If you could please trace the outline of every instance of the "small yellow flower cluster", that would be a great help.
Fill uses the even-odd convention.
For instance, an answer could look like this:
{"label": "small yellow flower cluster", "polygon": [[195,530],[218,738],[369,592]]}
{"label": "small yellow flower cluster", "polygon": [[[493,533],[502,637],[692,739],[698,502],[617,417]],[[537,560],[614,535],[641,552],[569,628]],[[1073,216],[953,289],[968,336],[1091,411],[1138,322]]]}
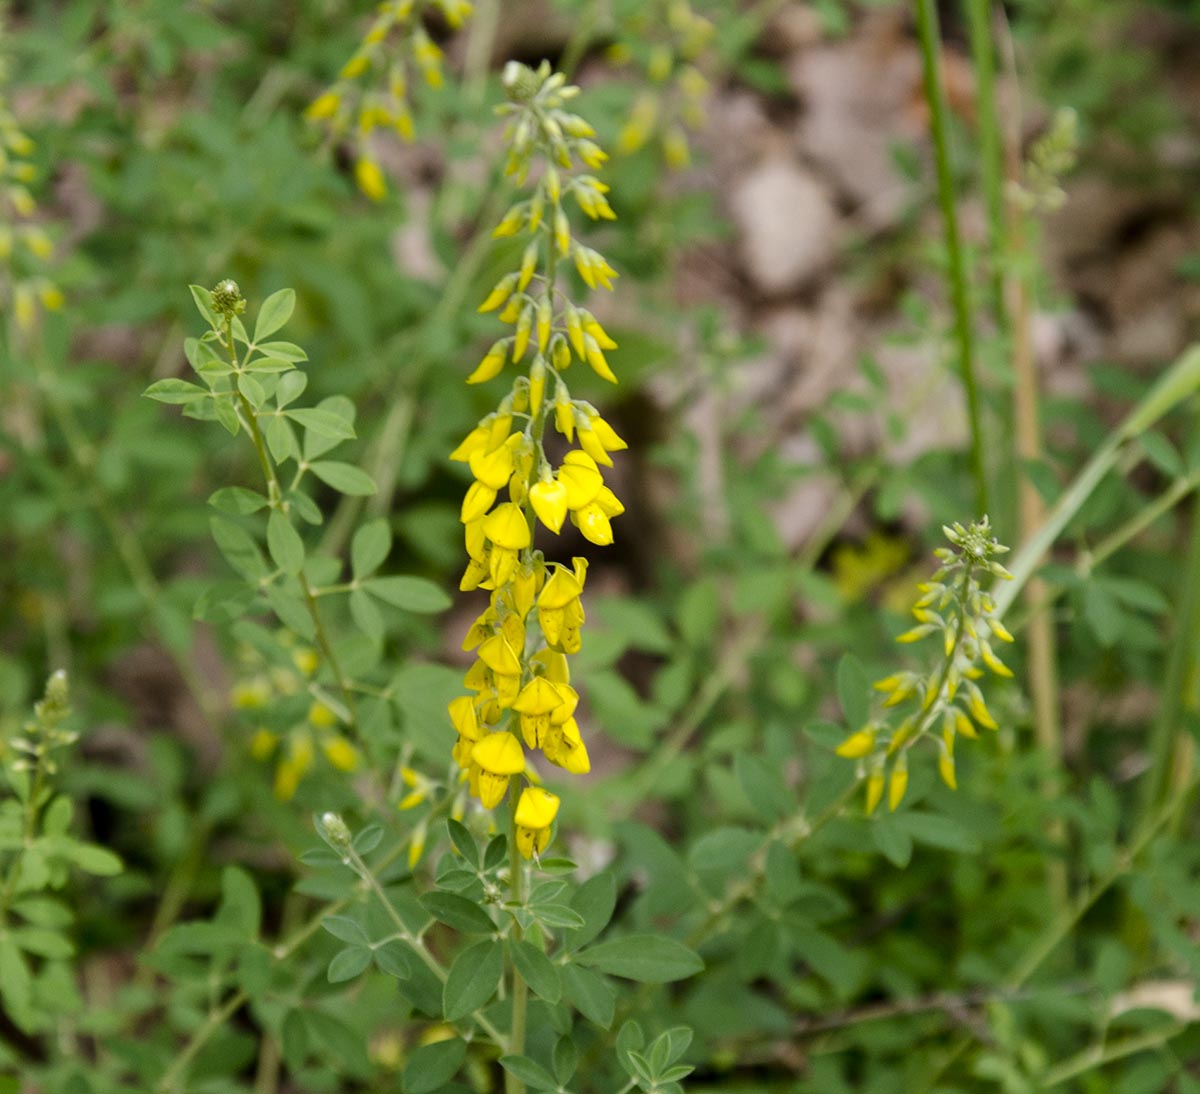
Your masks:
{"label": "small yellow flower cluster", "polygon": [[279,699],[300,698],[307,692],[311,698],[306,710],[284,733],[259,724],[250,741],[250,753],[255,760],[265,761],[278,753],[274,781],[274,793],[282,801],[290,800],[311,768],[319,751],[333,768],[342,772],[354,772],[362,762],[357,747],[339,731],[340,720],[332,705],[313,690],[312,682],[320,665],[318,653],[309,647],[295,646],[290,632],[282,636],[285,645],[292,645],[291,658],[293,667],[267,666],[254,650],[246,651],[242,657],[248,671],[233,687],[230,698],[233,707],[257,718],[256,712],[277,707]]}
{"label": "small yellow flower cluster", "polygon": [[710,20],[696,13],[686,0],[638,0],[616,16],[620,37],[608,50],[609,59],[616,64],[638,64],[652,86],[636,98],[629,119],[617,138],[616,149],[619,154],[633,154],[657,138],[664,161],[671,168],[684,168],[691,162],[687,130],[698,130],[705,124],[709,82],[701,70],[714,39],[715,27]]}
{"label": "small yellow flower cluster", "polygon": [[[29,333],[37,326],[40,309],[52,311],[60,309],[64,301],[62,293],[45,274],[46,264],[53,255],[54,246],[44,229],[35,221],[37,206],[28,185],[36,178],[36,169],[29,159],[35,149],[33,141],[23,132],[9,108],[0,87],[0,312],[12,313],[18,332]],[[5,74],[0,69],[0,82]]]}
{"label": "small yellow flower cluster", "polygon": [[937,743],[939,774],[950,789],[956,789],[954,746],[958,736],[977,739],[976,725],[998,730],[977,682],[984,674],[980,662],[998,676],[1011,677],[1013,672],[997,657],[990,640],[1012,642],[1014,638],[995,615],[995,600],[979,586],[980,573],[1008,580],[1012,575],[993,557],[1009,550],[993,537],[987,516],[965,528],[957,523],[943,529],[954,549],[940,548],[935,553],[942,564],[930,581],[920,585],[922,595],[912,612],[919,624],[897,638],[900,643],[911,643],[936,633],[942,636],[942,657],[931,673],[897,672],[873,685],[888,697],[882,702],[885,709],[896,707],[911,699],[915,708],[893,730],[882,718],[874,719],[847,738],[837,750],[840,756],[865,762],[867,814],[873,813],[887,790],[889,808],[895,810],[905,796],[908,782],[907,751],[919,741],[931,736]]}
{"label": "small yellow flower cluster", "polygon": [[[368,147],[368,139],[376,129],[391,129],[407,142],[413,140],[415,131],[409,97],[410,76],[414,68],[430,88],[441,88],[444,82],[442,65],[443,53],[424,28],[424,16],[435,10],[452,29],[460,28],[473,11],[469,0],[387,0],[379,6],[365,37],[340,72],[337,82],[311,103],[306,112],[307,119],[324,124],[336,138],[353,131],[357,144],[355,178],[362,192],[373,201],[382,201],[388,190],[382,169]],[[366,86],[365,77],[374,77],[376,86]]]}
{"label": "small yellow flower cluster", "polygon": [[[469,562],[460,588],[490,590],[489,605],[472,626],[463,645],[478,657],[463,681],[472,694],[455,699],[448,710],[459,739],[452,754],[466,775],[470,791],[489,809],[503,801],[513,777],[538,778],[528,765],[526,750],[537,751],[550,763],[576,775],[588,772],[591,763],[574,714],[579,698],[571,683],[567,657],[580,649],[587,559],[574,558],[570,567],[547,561],[533,543],[538,524],[557,535],[569,518],[588,541],[602,546],[613,542],[612,519],[624,511],[601,471],[626,444],[589,403],[572,398],[562,374],[577,357],[610,383],[616,381],[603,352],[616,347],[591,312],[573,303],[560,283],[560,262],[569,258],[585,285],[609,287],[615,273],[603,256],[574,237],[565,199],[569,198],[593,221],[613,218],[603,183],[575,166],[598,167],[605,159],[587,122],[563,107],[578,92],[545,64],[536,71],[514,62],[506,68],[508,173],[524,183],[536,161],[540,169],[529,198],[517,202],[502,218],[495,236],[528,235],[519,270],[502,278],[479,310],[500,310],[499,318],[516,329],[494,344],[467,382],[480,383],[494,378],[508,361],[529,364],[495,412],[484,418],[450,456],[469,465],[474,480],[461,507]],[[560,799],[532,784],[523,790],[514,812],[518,848],[526,858],[541,853],[548,841]],[[572,448],[554,468],[543,443],[550,422]]]}

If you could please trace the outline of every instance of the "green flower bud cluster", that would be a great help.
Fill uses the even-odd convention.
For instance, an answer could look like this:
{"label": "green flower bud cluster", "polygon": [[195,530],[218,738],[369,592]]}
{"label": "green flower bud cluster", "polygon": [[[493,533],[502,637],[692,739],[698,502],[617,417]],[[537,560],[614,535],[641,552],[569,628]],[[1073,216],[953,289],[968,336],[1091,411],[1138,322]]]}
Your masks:
{"label": "green flower bud cluster", "polygon": [[425,16],[435,12],[454,30],[462,26],[473,11],[469,0],[388,0],[378,6],[377,13],[362,41],[340,72],[338,80],[311,103],[306,112],[308,120],[323,124],[336,139],[353,133],[357,148],[355,174],[358,185],[366,196],[378,202],[386,196],[387,186],[381,168],[367,145],[371,134],[378,129],[390,129],[406,141],[414,140],[415,133],[409,87],[413,69],[431,89],[443,87],[443,52],[425,30]]}
{"label": "green flower bud cluster", "polygon": [[34,705],[34,717],[26,723],[21,734],[8,740],[7,747],[17,756],[10,765],[14,771],[32,771],[39,768],[48,776],[58,771],[54,753],[74,743],[78,738],[78,733],[64,727],[71,714],[67,673],[58,669],[48,680],[43,699]]}
{"label": "green flower bud cluster", "polygon": [[[988,708],[978,682],[984,675],[983,666],[999,677],[1012,677],[1012,672],[996,654],[992,641],[1010,642],[1014,639],[997,616],[995,600],[981,585],[981,576],[1010,580],[1011,575],[996,558],[1009,550],[993,537],[987,516],[965,528],[960,522],[942,529],[952,546],[934,551],[941,565],[929,581],[918,586],[922,595],[912,610],[918,624],[898,637],[897,642],[910,643],[939,634],[942,657],[927,671],[900,671],[875,683],[875,689],[886,695],[881,713],[842,742],[837,754],[864,763],[868,814],[876,810],[886,787],[890,809],[895,810],[905,796],[908,780],[908,751],[922,739],[936,742],[939,774],[951,789],[957,788],[954,749],[957,737],[977,738],[976,725],[993,730],[1000,728]],[[912,710],[894,727],[886,720],[886,711],[904,705]]]}
{"label": "green flower bud cluster", "polygon": [[1025,177],[1022,183],[1010,183],[1010,197],[1018,207],[1030,212],[1052,213],[1061,207],[1067,197],[1060,181],[1076,166],[1079,145],[1078,116],[1069,106],[1056,110],[1049,127],[1034,143],[1025,166]]}

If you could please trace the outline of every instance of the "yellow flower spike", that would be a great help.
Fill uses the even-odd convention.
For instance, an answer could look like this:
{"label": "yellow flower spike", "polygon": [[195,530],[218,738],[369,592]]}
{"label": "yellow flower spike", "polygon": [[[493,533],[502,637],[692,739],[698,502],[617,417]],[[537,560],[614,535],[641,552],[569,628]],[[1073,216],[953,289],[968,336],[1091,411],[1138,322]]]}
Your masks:
{"label": "yellow flower spike", "polygon": [[527,217],[527,207],[523,202],[510,208],[492,233],[493,238],[506,238],[517,234],[523,226]]}
{"label": "yellow flower spike", "polygon": [[315,701],[310,706],[307,717],[310,724],[317,728],[331,728],[337,725],[338,718],[331,709],[320,701]]}
{"label": "yellow flower spike", "polygon": [[566,486],[568,493],[567,499],[568,509],[579,510],[594,502],[603,485],[603,478],[593,458],[582,451],[575,450],[567,453],[558,472],[558,480]]}
{"label": "yellow flower spike", "polygon": [[334,116],[337,112],[341,104],[341,97],[335,90],[327,90],[311,103],[305,111],[305,117],[311,121],[325,120]]}
{"label": "yellow flower spike", "polygon": [[561,385],[556,395],[556,400],[554,410],[556,427],[569,443],[573,441],[575,424],[574,409],[569,399],[565,395]]}
{"label": "yellow flower spike", "polygon": [[469,526],[486,515],[495,500],[497,495],[497,490],[490,487],[481,482],[477,481],[471,485],[466,494],[460,510],[460,519],[463,524]]}
{"label": "yellow flower spike", "polygon": [[[565,688],[569,687],[570,675],[569,667],[566,657],[560,652],[547,647],[535,653],[531,659],[531,664],[543,668],[546,679]],[[573,687],[569,693],[575,694]]]}
{"label": "yellow flower spike", "polygon": [[487,539],[484,529],[485,516],[480,516],[466,523],[464,528],[465,548],[469,557],[474,560],[482,562],[486,559]]}
{"label": "yellow flower spike", "polygon": [[988,710],[981,695],[975,689],[968,698],[968,708],[975,721],[986,728],[993,730],[998,730],[998,725]]}
{"label": "yellow flower spike", "polygon": [[322,749],[329,763],[339,771],[348,773],[357,769],[361,758],[358,751],[352,743],[342,736],[334,736],[322,742]]}
{"label": "yellow flower spike", "polygon": [[506,445],[502,445],[489,453],[478,448],[469,458],[469,466],[477,481],[493,491],[498,491],[507,486],[514,470],[514,461],[512,449]]}
{"label": "yellow flower spike", "polygon": [[543,296],[538,304],[536,320],[536,329],[539,352],[545,352],[547,347],[551,331],[552,315],[553,311],[550,296]]}
{"label": "yellow flower spike", "polygon": [[605,486],[598,493],[595,503],[607,517],[612,518],[625,513],[625,508],[612,490]]}
{"label": "yellow flower spike", "polygon": [[557,814],[560,800],[557,796],[539,787],[526,787],[521,793],[514,816],[518,849],[524,858],[529,859],[543,851],[549,842],[551,826]]}
{"label": "yellow flower spike", "polygon": [[518,286],[518,274],[510,273],[501,279],[491,291],[477,310],[481,314],[495,310],[507,302]]}
{"label": "yellow flower spike", "polygon": [[939,751],[938,766],[939,775],[950,790],[957,790],[955,759],[949,749],[944,748]]}
{"label": "yellow flower spike", "polygon": [[582,359],[586,358],[586,346],[584,340],[585,334],[582,316],[579,310],[568,303],[565,312],[565,319],[568,338],[578,357]]}
{"label": "yellow flower spike", "polygon": [[466,379],[467,384],[477,384],[489,381],[499,374],[507,360],[507,339],[502,339],[495,342],[478,366]]}
{"label": "yellow flower spike", "polygon": [[901,803],[905,795],[908,783],[908,772],[906,758],[902,755],[892,769],[888,784],[888,810],[894,812]]}
{"label": "yellow flower spike", "polygon": [[572,519],[586,539],[599,546],[607,546],[612,544],[614,540],[611,524],[608,516],[600,506],[594,502],[572,512]]}
{"label": "yellow flower spike", "polygon": [[532,305],[526,305],[522,310],[518,320],[512,350],[512,358],[514,362],[519,361],[523,358],[528,347],[532,331],[534,312]]}
{"label": "yellow flower spike", "polygon": [[519,563],[519,556],[517,551],[497,546],[493,546],[488,559],[488,571],[491,584],[493,588],[499,588],[506,584],[515,572]]}
{"label": "yellow flower spike", "polygon": [[956,731],[963,736],[973,740],[978,739],[978,735],[973,724],[964,712],[954,708],[954,722]]}
{"label": "yellow flower spike", "polygon": [[407,858],[408,867],[411,872],[419,863],[424,851],[427,837],[427,825],[423,820],[414,830],[410,840]]}
{"label": "yellow flower spike", "polygon": [[517,651],[524,651],[526,644],[526,629],[521,617],[512,612],[504,617],[500,627],[500,633],[508,642],[511,648]]}
{"label": "yellow flower spike", "polygon": [[597,438],[606,450],[610,452],[621,451],[628,448],[627,442],[619,436],[609,423],[602,417],[598,415],[590,415],[592,428]]}
{"label": "yellow flower spike", "polygon": [[538,355],[530,369],[528,395],[530,416],[535,419],[539,416],[544,399],[546,380],[546,364],[544,358]]}
{"label": "yellow flower spike", "polygon": [[453,451],[448,458],[454,462],[468,462],[472,453],[487,445],[490,434],[490,429],[482,425],[475,427]]}
{"label": "yellow flower spike", "polygon": [[387,196],[387,185],[382,171],[377,163],[372,159],[364,157],[358,160],[355,165],[355,178],[360,189],[371,201],[380,202]]}
{"label": "yellow flower spike", "polygon": [[571,249],[571,237],[569,220],[561,207],[557,207],[555,211],[553,228],[555,242],[560,256],[565,257]]}
{"label": "yellow flower spike", "polygon": [[249,747],[250,754],[253,759],[260,761],[267,759],[273,752],[278,742],[278,735],[263,727],[259,727],[255,732],[250,742]]}
{"label": "yellow flower spike", "polygon": [[836,754],[846,759],[857,759],[867,755],[873,750],[876,738],[876,731],[870,727],[864,727],[847,738],[836,750]]}
{"label": "yellow flower spike", "polygon": [[528,615],[534,604],[538,591],[538,575],[531,566],[527,565],[519,568],[510,585],[514,610],[522,620]]}
{"label": "yellow flower spike", "polygon": [[538,518],[544,526],[556,534],[560,532],[568,511],[568,488],[563,482],[555,480],[543,480],[530,487],[528,496]]}
{"label": "yellow flower spike", "polygon": [[531,540],[529,525],[522,510],[512,502],[500,505],[485,518],[483,529],[485,535],[495,546],[512,551],[519,551],[529,547]]}
{"label": "yellow flower spike", "polygon": [[578,443],[583,450],[594,459],[597,464],[612,467],[613,461],[606,451],[594,429],[590,425],[586,428],[578,427]]}
{"label": "yellow flower spike", "polygon": [[584,339],[586,360],[590,367],[603,379],[614,384],[618,383],[617,378],[610,368],[598,343],[594,337],[589,334],[585,334]]}
{"label": "yellow flower spike", "polygon": [[511,732],[498,732],[490,734],[474,745],[472,752],[472,764],[479,768],[478,785],[478,795],[485,808],[494,808],[503,799],[511,777],[525,771],[524,751],[520,742]]}
{"label": "yellow flower spike", "polygon": [[1013,677],[1013,671],[996,656],[987,642],[980,642],[980,656],[989,669],[998,676],[1009,678]]}
{"label": "yellow flower spike", "polygon": [[512,709],[519,713],[522,737],[529,748],[541,748],[551,725],[551,713],[563,705],[563,699],[556,685],[542,677],[536,677],[523,687]]}
{"label": "yellow flower spike", "polygon": [[522,260],[517,279],[517,290],[523,293],[531,281],[536,269],[537,262],[539,255],[539,248],[537,239],[528,245],[523,253]]}
{"label": "yellow flower spike", "polygon": [[453,725],[460,737],[465,738],[473,742],[478,740],[483,736],[483,732],[480,728],[474,699],[469,696],[458,696],[448,704],[448,711]]}
{"label": "yellow flower spike", "polygon": [[885,778],[882,771],[872,771],[866,781],[866,789],[865,812],[867,816],[873,815],[882,798],[885,786]]}
{"label": "yellow flower spike", "polygon": [[572,717],[560,726],[552,726],[552,731],[544,749],[544,754],[548,761],[572,774],[581,775],[590,773],[590,759],[576,720]]}

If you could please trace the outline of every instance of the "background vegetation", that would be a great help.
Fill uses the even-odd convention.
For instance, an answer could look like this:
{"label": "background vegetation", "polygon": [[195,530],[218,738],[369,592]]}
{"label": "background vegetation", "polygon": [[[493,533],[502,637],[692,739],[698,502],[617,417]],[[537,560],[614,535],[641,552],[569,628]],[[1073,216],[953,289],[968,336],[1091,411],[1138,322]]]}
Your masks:
{"label": "background vegetation", "polygon": [[[380,939],[417,936],[448,966],[481,928],[461,906],[417,902],[449,890],[452,730],[445,711],[469,662],[458,645],[480,606],[456,589],[465,559],[458,513],[469,476],[446,456],[496,401],[463,381],[497,334],[475,309],[515,257],[490,231],[512,199],[495,115],[504,61],[551,62],[584,88],[577,103],[613,156],[602,172],[617,219],[587,236],[622,274],[614,295],[593,306],[620,347],[609,355],[621,385],[570,375],[630,443],[612,476],[625,507],[612,548],[593,552],[578,676],[593,771],[563,790],[554,853],[571,889],[541,891],[565,954],[598,948],[548,975],[528,953],[530,1089],[670,1091],[679,1060],[689,1089],[724,1092],[1200,1090],[1200,933],[1193,738],[1200,725],[1200,548],[1196,330],[1200,268],[1194,3],[1139,0],[841,2],[494,0],[429,5],[383,44],[408,79],[365,133],[360,110],[397,89],[387,67],[348,68],[373,24],[369,3],[31,0],[7,5],[0,42],[0,720],[8,789],[0,808],[0,1090],[61,1092],[492,1091],[506,1082],[494,1048],[452,1007]],[[335,457],[369,472],[373,494],[335,471],[308,487],[323,523],[306,531],[309,548],[350,561],[352,543],[413,584],[369,608],[337,605],[328,625],[373,685],[355,734],[314,697],[303,618],[252,612],[207,498],[220,488],[263,486],[252,446],[141,395],[151,383],[190,375],[183,342],[207,329],[186,286],[228,278],[257,306],[280,288],[296,290],[286,337],[307,352],[305,406],[331,406],[354,427]],[[833,750],[869,717],[873,680],[927,664],[919,647],[895,646],[948,523],[986,513],[1013,553],[1014,591],[1004,603],[1014,678],[986,691],[999,730],[956,749],[957,791],[941,783],[932,751],[915,755],[902,805],[865,817],[855,764]],[[495,874],[485,815],[472,810],[455,842],[472,867]],[[340,813],[360,840],[351,857],[315,816]],[[652,932],[665,941],[631,959],[620,944]],[[364,896],[363,876],[387,891],[390,906]],[[346,117],[315,104],[334,87]],[[354,529],[379,519],[369,551]],[[503,997],[487,1013],[508,1028]]]}

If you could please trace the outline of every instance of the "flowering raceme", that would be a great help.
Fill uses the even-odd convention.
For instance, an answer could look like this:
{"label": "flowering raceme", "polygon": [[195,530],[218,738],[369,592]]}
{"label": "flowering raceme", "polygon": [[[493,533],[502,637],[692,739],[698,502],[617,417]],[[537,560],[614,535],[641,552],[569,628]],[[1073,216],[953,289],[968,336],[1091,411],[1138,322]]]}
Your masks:
{"label": "flowering raceme", "polygon": [[[525,367],[495,412],[482,419],[450,456],[468,466],[474,479],[461,505],[468,562],[460,587],[465,591],[481,588],[490,591],[488,606],[476,620],[462,644],[478,658],[463,681],[473,694],[454,699],[448,710],[458,738],[453,757],[465,771],[470,791],[488,809],[501,803],[515,778],[527,782],[514,806],[515,839],[526,859],[540,853],[548,842],[560,799],[539,787],[530,752],[573,774],[586,774],[591,764],[575,715],[579,697],[570,682],[568,656],[580,650],[587,559],[574,557],[570,566],[548,561],[533,544],[538,524],[556,536],[569,519],[589,542],[602,546],[613,543],[612,522],[625,508],[605,482],[602,470],[626,444],[590,403],[572,398],[563,374],[577,358],[608,382],[617,382],[604,354],[616,346],[592,313],[571,300],[563,283],[562,265],[569,260],[586,287],[610,287],[615,272],[603,256],[574,237],[568,200],[592,221],[613,219],[605,185],[582,168],[598,168],[606,158],[586,120],[564,108],[578,92],[545,64],[536,71],[514,62],[505,70],[508,157],[505,171],[523,185],[536,170],[529,195],[506,211],[493,236],[527,238],[518,269],[502,278],[480,306],[514,329],[493,344],[466,382],[477,385],[495,379],[509,361]],[[573,445],[555,468],[543,444],[548,424]]]}
{"label": "flowering raceme", "polygon": [[874,688],[888,697],[882,702],[885,710],[912,701],[916,708],[893,729],[881,719],[873,719],[842,742],[836,752],[843,757],[862,761],[865,765],[867,813],[874,812],[887,790],[889,808],[894,811],[906,795],[908,780],[908,750],[928,737],[936,742],[939,775],[952,790],[957,786],[954,750],[957,737],[977,738],[976,724],[992,730],[1000,728],[987,707],[977,681],[984,675],[980,663],[1000,677],[1012,677],[1012,671],[997,657],[990,640],[1013,642],[1013,637],[997,617],[995,601],[979,584],[980,573],[1007,580],[1012,575],[993,557],[1009,550],[993,537],[987,516],[965,528],[959,523],[942,529],[954,548],[939,548],[935,553],[942,565],[929,581],[919,586],[922,595],[912,610],[918,625],[900,635],[896,641],[907,644],[938,633],[942,638],[942,659],[928,674],[902,670],[875,683]]}

